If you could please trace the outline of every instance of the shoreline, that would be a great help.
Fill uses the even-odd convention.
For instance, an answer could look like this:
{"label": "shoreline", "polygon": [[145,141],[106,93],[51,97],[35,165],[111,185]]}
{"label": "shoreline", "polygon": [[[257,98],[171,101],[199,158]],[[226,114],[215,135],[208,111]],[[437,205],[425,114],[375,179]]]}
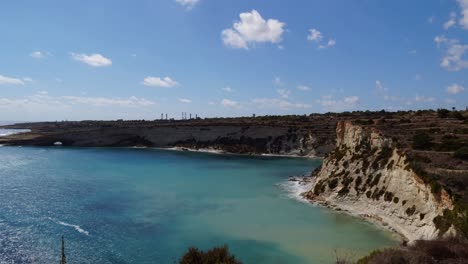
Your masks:
{"label": "shoreline", "polygon": [[307,188],[312,186],[313,177],[291,177],[286,181],[291,182],[295,182],[296,184],[285,190],[292,192],[290,197],[295,199],[301,202],[307,203],[314,206],[318,206],[332,210],[335,212],[344,214],[358,218],[367,222],[382,230],[389,231],[395,238],[399,243],[405,244],[410,241],[406,236],[399,232],[381,219],[364,214],[359,213],[346,208],[341,207],[339,204],[333,203],[326,201],[315,199],[306,198],[304,195],[305,192],[310,191],[310,187],[308,190]]}
{"label": "shoreline", "polygon": [[182,147],[170,147],[166,148],[162,147],[154,147],[156,148],[148,147],[139,147],[135,146],[130,148],[148,148],[162,150],[176,151],[185,152],[204,153],[222,155],[238,155],[242,156],[263,157],[270,157],[293,158],[316,159],[324,159],[321,157],[309,155],[303,156],[295,154],[273,154],[263,153],[259,154],[253,153],[246,154],[229,152],[210,148],[202,148],[198,149]]}

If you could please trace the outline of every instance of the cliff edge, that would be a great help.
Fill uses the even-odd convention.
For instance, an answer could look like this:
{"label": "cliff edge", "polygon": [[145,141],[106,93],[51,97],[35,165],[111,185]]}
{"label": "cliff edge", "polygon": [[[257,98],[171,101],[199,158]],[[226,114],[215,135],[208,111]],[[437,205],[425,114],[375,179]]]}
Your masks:
{"label": "cliff edge", "polygon": [[407,240],[412,241],[422,239],[434,239],[438,237],[450,235],[463,234],[463,226],[457,225],[458,221],[466,220],[466,212],[460,211],[454,202],[453,198],[443,186],[428,183],[423,175],[417,173],[406,153],[405,149],[401,149],[395,140],[385,135],[376,126],[367,126],[357,125],[351,121],[342,121],[337,124],[337,140],[335,150],[328,155],[322,166],[313,173],[313,182],[311,190],[303,194],[307,198],[332,208],[344,210],[356,215],[378,222],[404,236]]}

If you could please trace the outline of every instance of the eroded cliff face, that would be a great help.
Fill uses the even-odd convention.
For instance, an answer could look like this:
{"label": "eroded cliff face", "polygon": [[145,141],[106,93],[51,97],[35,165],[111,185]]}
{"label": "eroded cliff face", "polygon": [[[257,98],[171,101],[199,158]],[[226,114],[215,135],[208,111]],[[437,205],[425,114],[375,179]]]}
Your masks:
{"label": "eroded cliff face", "polygon": [[0,138],[0,144],[13,145],[29,145],[50,146],[57,142],[61,142],[64,146],[103,147],[128,146],[140,146],[164,148],[170,148],[174,147],[196,149],[209,149],[231,153],[248,154],[265,154],[324,157],[334,149],[336,136],[329,131],[325,131],[293,127],[251,126],[175,126],[120,127],[116,128],[103,126],[99,127],[87,127],[83,126],[55,130],[36,133],[28,133],[4,138]]}
{"label": "eroded cliff face", "polygon": [[443,214],[445,209],[451,210],[453,206],[452,200],[445,190],[440,190],[436,193],[413,171],[408,163],[404,154],[390,138],[384,136],[374,128],[363,127],[344,121],[337,124],[337,143],[336,148],[324,161],[323,166],[314,172],[312,189],[303,196],[331,207],[348,211],[353,214],[361,216],[380,223],[399,233],[409,240],[426,239],[433,239],[443,234],[455,233],[453,226],[441,233],[435,223],[434,219]]}

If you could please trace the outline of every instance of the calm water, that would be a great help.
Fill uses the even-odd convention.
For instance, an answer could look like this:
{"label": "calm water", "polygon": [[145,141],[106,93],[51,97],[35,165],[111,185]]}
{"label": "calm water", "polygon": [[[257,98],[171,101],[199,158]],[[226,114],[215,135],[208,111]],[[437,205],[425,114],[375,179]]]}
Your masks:
{"label": "calm water", "polygon": [[391,235],[357,219],[291,199],[280,184],[285,182],[288,176],[303,174],[320,165],[320,160],[274,158],[261,158],[142,149],[101,149],[0,147],[0,263],[58,263],[60,252],[60,236],[65,235],[68,263],[174,263],[188,247],[194,245],[203,249],[217,245],[228,244],[232,252],[246,263],[331,263],[336,248],[339,252],[351,251],[359,255],[376,248],[395,244]]}

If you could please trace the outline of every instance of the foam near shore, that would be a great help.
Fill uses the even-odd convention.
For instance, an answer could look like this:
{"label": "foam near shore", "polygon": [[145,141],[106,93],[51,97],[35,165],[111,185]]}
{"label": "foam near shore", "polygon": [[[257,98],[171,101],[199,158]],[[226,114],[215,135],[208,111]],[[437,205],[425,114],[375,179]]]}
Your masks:
{"label": "foam near shore", "polygon": [[309,203],[309,200],[305,198],[302,194],[307,191],[311,189],[312,183],[309,177],[291,177],[286,181],[278,184],[278,186],[286,192],[288,197],[304,203]]}

